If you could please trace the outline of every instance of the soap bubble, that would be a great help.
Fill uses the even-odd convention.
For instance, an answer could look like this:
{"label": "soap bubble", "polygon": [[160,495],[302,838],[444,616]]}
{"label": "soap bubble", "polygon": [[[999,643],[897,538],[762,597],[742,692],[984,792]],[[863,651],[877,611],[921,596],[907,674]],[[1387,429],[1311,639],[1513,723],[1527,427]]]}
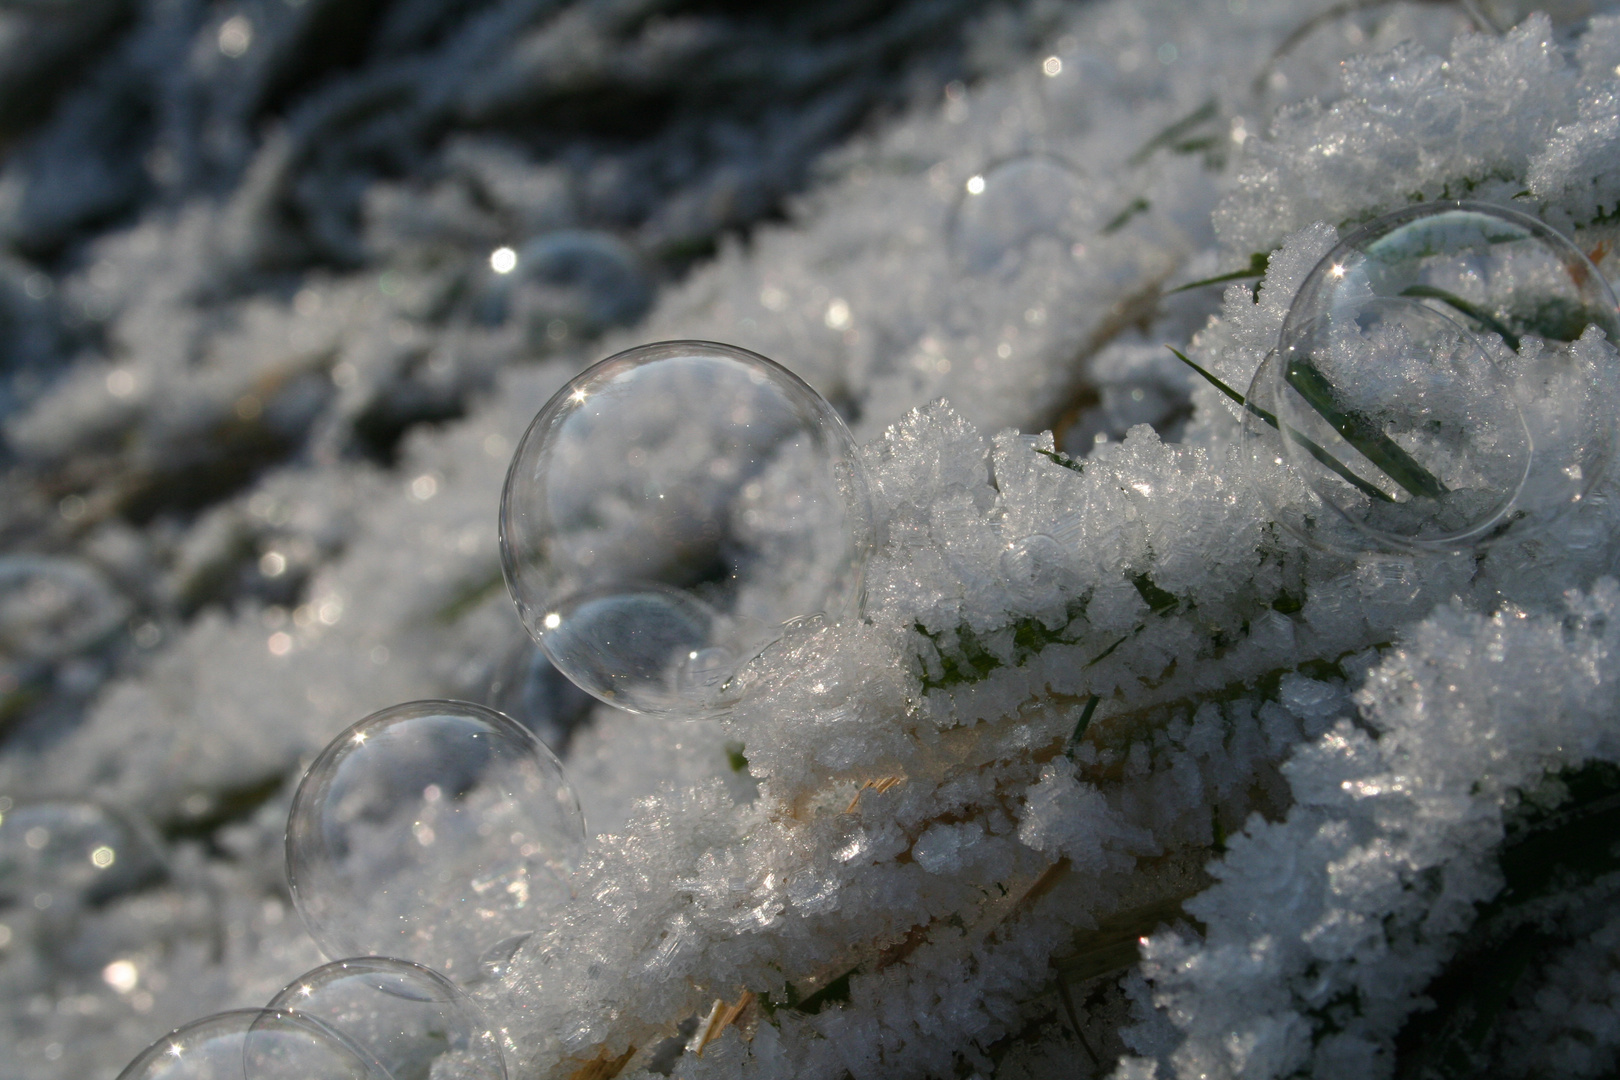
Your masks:
{"label": "soap bubble", "polygon": [[162,863],[154,842],[139,827],[103,806],[84,801],[53,800],[19,805],[0,813],[0,910],[12,905],[27,906],[39,911],[67,911],[99,904],[121,894],[143,886],[162,875]]}
{"label": "soap bubble", "polygon": [[0,666],[0,673],[8,671],[17,678],[30,666],[50,663],[91,647],[120,626],[130,607],[93,569],[71,559],[26,555],[0,556]]}
{"label": "soap bubble", "polygon": [[500,248],[490,255],[493,274],[486,282],[478,307],[479,320],[489,325],[516,319],[534,347],[554,347],[568,339],[593,335],[610,326],[630,323],[643,315],[653,293],[645,271],[634,251],[622,240],[609,233],[567,229],[541,234],[518,249]]}
{"label": "soap bubble", "polygon": [[1520,212],[1482,204],[1446,203],[1412,207],[1376,220],[1339,243],[1309,274],[1293,301],[1275,350],[1260,367],[1249,390],[1244,428],[1252,469],[1280,524],[1314,543],[1342,550],[1461,551],[1542,527],[1582,499],[1606,468],[1613,450],[1617,366],[1603,338],[1616,339],[1616,301],[1607,284],[1583,253],[1557,232]]}
{"label": "soap bubble", "polygon": [[585,845],[584,815],[558,761],[534,735],[507,717],[477,704],[424,700],[394,706],[366,717],[336,738],[311,765],[294,797],[286,837],[287,872],[295,905],[315,941],[330,958],[377,955],[407,958],[464,980],[476,977],[478,957],[497,941],[533,929],[571,897],[568,878]]}
{"label": "soap bubble", "polygon": [[414,963],[381,957],[364,957],[333,962],[301,976],[272,998],[268,1008],[312,1018],[341,1033],[366,1053],[392,1080],[505,1080],[506,1070],[496,1039],[475,1003],[443,975]]}
{"label": "soap bubble", "polygon": [[853,439],[831,406],[793,374],[762,356],[717,343],[681,341],[644,345],[599,362],[559,391],[532,422],[513,459],[501,501],[501,547],[506,579],[522,620],[559,671],[597,698],[632,711],[689,714],[726,708],[743,694],[747,664],[797,620],[818,617],[834,620],[857,612],[871,533],[870,498]]}
{"label": "soap bubble", "polygon": [[389,1080],[345,1037],[313,1020],[274,1010],[235,1010],[200,1019],[171,1032],[140,1053],[119,1075],[118,1080]]}
{"label": "soap bubble", "polygon": [[1079,225],[1087,212],[1082,176],[1076,168],[1058,157],[1042,153],[1030,153],[1003,160],[965,180],[949,225],[950,247],[970,273],[984,273],[997,269],[1038,237],[1045,237],[1067,248],[1079,232]]}

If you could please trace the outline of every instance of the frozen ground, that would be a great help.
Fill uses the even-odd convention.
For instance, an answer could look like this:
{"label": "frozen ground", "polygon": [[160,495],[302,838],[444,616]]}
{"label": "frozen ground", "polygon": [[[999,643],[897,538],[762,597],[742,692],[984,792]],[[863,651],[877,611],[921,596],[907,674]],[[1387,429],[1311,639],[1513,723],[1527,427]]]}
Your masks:
{"label": "frozen ground", "polygon": [[[49,800],[95,800],[110,865],[59,869],[55,891],[0,886],[0,1079],[108,1077],[167,1028],[221,1008],[258,1005],[320,958],[287,902],[280,836],[300,771],[333,735],[374,708],[429,695],[498,701],[562,752],[596,837],[571,909],[551,913],[480,998],[506,1034],[512,1076],[798,1077],[1611,1076],[1620,1063],[1620,937],[1617,933],[1620,659],[1615,502],[1602,485],[1554,531],[1467,558],[1322,553],[1280,531],[1236,456],[1236,413],[1164,348],[1168,343],[1241,390],[1275,340],[1296,287],[1343,229],[1410,202],[1463,195],[1517,205],[1570,234],[1612,280],[1620,270],[1620,23],[1585,4],[1395,3],[808,4],[768,15],[725,4],[278,0],[216,6],[86,0],[6,9],[0,99],[4,454],[0,581],[0,858],[20,855]],[[582,366],[630,344],[679,336],[731,341],[786,363],[838,407],[863,445],[879,521],[864,623],[800,631],[781,646],[760,694],[724,721],[680,725],[597,707],[531,658],[499,576],[494,514],[507,459],[533,412]],[[667,1040],[748,993],[756,996],[698,1055]],[[1266,276],[1174,292],[1178,286],[1258,264]],[[1608,344],[1591,336],[1571,347],[1612,365]]]}

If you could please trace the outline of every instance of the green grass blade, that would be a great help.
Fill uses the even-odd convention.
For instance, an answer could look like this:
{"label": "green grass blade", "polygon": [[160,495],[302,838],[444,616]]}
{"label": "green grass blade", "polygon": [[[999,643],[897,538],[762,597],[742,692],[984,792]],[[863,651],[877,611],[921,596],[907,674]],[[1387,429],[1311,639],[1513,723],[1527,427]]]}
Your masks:
{"label": "green grass blade", "polygon": [[1285,368],[1285,379],[1341,436],[1396,483],[1415,497],[1440,498],[1447,490],[1441,482],[1368,419],[1344,407],[1332,386],[1307,357],[1289,361]]}
{"label": "green grass blade", "polygon": [[1150,203],[1145,198],[1137,197],[1104,225],[1100,231],[1102,235],[1111,235],[1119,231],[1135,216],[1150,209]]}
{"label": "green grass blade", "polygon": [[1171,295],[1210,285],[1242,280],[1248,280],[1264,277],[1269,265],[1269,253],[1252,253],[1250,259],[1250,265],[1246,268],[1232,271],[1185,284],[1169,290],[1164,295]]}
{"label": "green grass blade", "polygon": [[1156,151],[1183,141],[1190,133],[1203,124],[1215,119],[1218,113],[1218,102],[1212,97],[1187,116],[1171,124],[1152,137],[1127,160],[1133,166],[1142,164]]}
{"label": "green grass blade", "polygon": [[[1305,449],[1313,458],[1375,501],[1394,502],[1392,498],[1380,489],[1361,478],[1331,455],[1327,450],[1289,425],[1285,433],[1291,440]],[[1272,427],[1281,431],[1282,427],[1273,413],[1248,403],[1244,397],[1175,348],[1167,346],[1174,355],[1222,393]]]}
{"label": "green grass blade", "polygon": [[1072,760],[1076,748],[1084,737],[1100,701],[1100,696],[1092,694],[1083,709],[1069,740],[1065,753]]}

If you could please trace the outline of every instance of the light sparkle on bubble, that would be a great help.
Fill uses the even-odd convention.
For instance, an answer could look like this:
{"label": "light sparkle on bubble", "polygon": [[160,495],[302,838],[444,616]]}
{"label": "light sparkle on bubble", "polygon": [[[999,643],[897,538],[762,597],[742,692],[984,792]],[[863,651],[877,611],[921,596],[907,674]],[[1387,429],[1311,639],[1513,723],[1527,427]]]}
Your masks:
{"label": "light sparkle on bubble", "polygon": [[246,16],[239,14],[231,17],[222,24],[218,33],[217,43],[219,51],[224,55],[234,59],[243,56],[251,46],[253,38],[253,24]]}
{"label": "light sparkle on bubble", "polygon": [[516,251],[512,247],[502,246],[491,253],[489,261],[491,268],[495,273],[503,275],[511,273],[516,267],[518,260]]}
{"label": "light sparkle on bubble", "polygon": [[977,174],[968,179],[965,184],[965,189],[969,195],[980,195],[986,190],[986,181],[983,175]]}

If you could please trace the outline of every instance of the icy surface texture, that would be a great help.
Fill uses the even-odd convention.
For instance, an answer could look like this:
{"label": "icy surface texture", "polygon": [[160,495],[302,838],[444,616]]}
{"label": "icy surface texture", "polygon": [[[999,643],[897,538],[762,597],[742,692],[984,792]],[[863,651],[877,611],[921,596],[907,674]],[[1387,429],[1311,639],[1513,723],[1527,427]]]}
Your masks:
{"label": "icy surface texture", "polygon": [[[1600,1075],[1613,1064],[1610,835],[1578,832],[1613,791],[1615,492],[1600,484],[1555,533],[1496,542],[1477,560],[1318,551],[1290,538],[1244,475],[1235,406],[1162,347],[1168,342],[1239,393],[1249,385],[1309,271],[1353,225],[1422,198],[1518,200],[1614,273],[1610,115],[1620,29],[1569,4],[1546,16],[1480,4],[1504,34],[1481,31],[1461,6],[1131,2],[997,8],[956,31],[958,4],[875,4],[847,22],[741,24],[699,8],[656,19],[651,4],[392,5],[365,49],[311,52],[309,42],[348,35],[333,3],[146,8],[5,163],[0,218],[19,260],[0,267],[7,338],[5,537],[62,572],[55,597],[6,586],[1,815],[72,794],[153,826],[153,871],[68,909],[6,896],[0,922],[0,1038],[26,1080],[111,1076],[162,1031],[225,1007],[259,1007],[320,957],[288,907],[279,854],[293,786],[323,745],[358,718],[401,700],[449,696],[524,701],[522,722],[555,738],[595,832],[566,905],[468,988],[497,1030],[513,1077],[799,1077],[1391,1075],[1471,1009],[1469,965],[1512,941],[1533,945],[1478,1054],[1500,1075]],[[727,340],[784,363],[841,410],[862,448],[876,516],[864,620],[799,625],[763,655],[759,691],[724,718],[679,724],[583,704],[537,670],[500,585],[494,513],[507,460],[540,405],[591,361],[643,341]],[[1033,207],[1039,228],[982,200],[1035,161],[1056,161],[1080,196]],[[723,233],[780,207],[813,158],[880,102],[895,109],[817,165],[807,194],[740,240]],[[1577,344],[1599,365],[1614,353],[1597,337]],[[1551,887],[1519,876],[1549,856]],[[1305,489],[1279,467],[1267,490]],[[134,150],[101,131],[147,132]],[[145,101],[150,128],[119,119]]]}
{"label": "icy surface texture", "polygon": [[[1160,934],[1147,945],[1145,966],[1159,1004],[1188,1038],[1170,1057],[1173,1076],[1387,1076],[1394,1060],[1393,1035],[1407,1015],[1428,1004],[1421,997],[1483,905],[1504,888],[1496,850],[1504,838],[1506,812],[1544,776],[1620,758],[1620,739],[1615,731],[1618,588],[1608,579],[1589,594],[1570,593],[1564,612],[1536,615],[1511,606],[1489,617],[1444,606],[1371,672],[1357,699],[1363,725],[1340,719],[1332,732],[1295,752],[1284,768],[1295,802],[1283,822],[1251,821],[1213,870],[1219,884],[1186,906],[1211,929],[1204,941]],[[1538,1004],[1568,1009],[1532,1022],[1555,1030],[1543,1043],[1521,1031],[1508,1038],[1540,1045],[1498,1076],[1538,1075],[1536,1056],[1559,1060],[1558,1075],[1594,1076],[1614,1054],[1613,1022],[1590,1017],[1609,993],[1591,984],[1612,960],[1612,928],[1600,923],[1579,971],[1550,970]],[[1583,1026],[1591,1032],[1579,1055],[1566,1045]],[[1584,1015],[1575,1003],[1597,993]]]}

